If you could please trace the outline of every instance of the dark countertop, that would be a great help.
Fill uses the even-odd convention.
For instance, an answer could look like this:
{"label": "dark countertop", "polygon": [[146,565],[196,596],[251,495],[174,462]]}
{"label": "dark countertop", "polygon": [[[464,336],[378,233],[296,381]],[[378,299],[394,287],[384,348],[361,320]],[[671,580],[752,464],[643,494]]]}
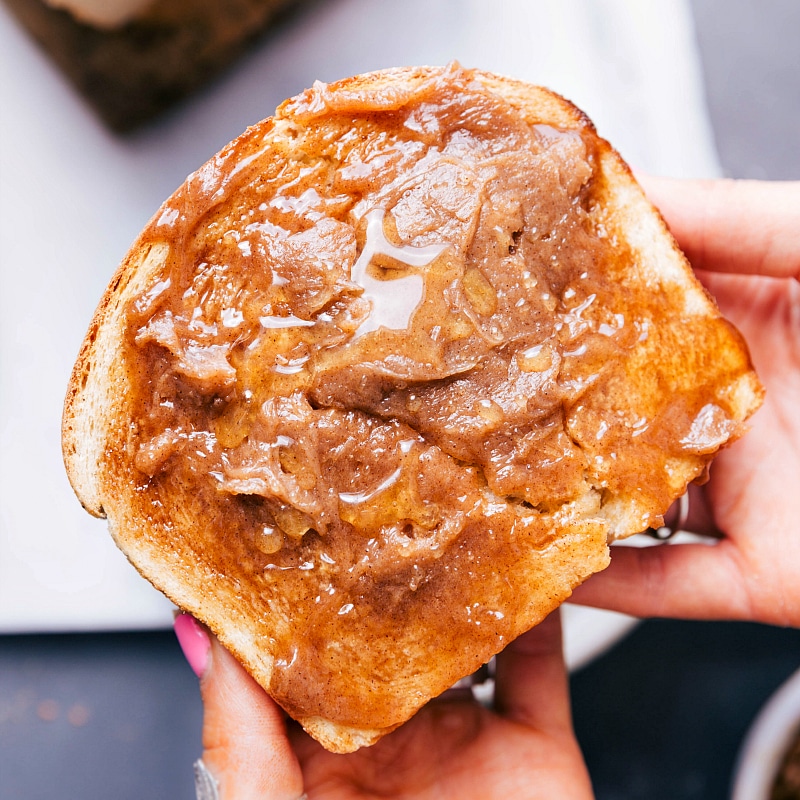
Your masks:
{"label": "dark countertop", "polygon": [[572,683],[575,728],[591,774],[598,800],[727,800],[738,750],[755,715],[774,690],[800,666],[800,630],[775,628],[749,623],[720,623],[649,620],[607,654],[573,676]]}
{"label": "dark countertop", "polygon": [[[191,800],[194,796],[190,765],[200,752],[201,709],[197,684],[171,632],[0,637],[0,796],[5,800],[52,800],[59,798],[142,800]],[[743,623],[711,623],[650,620],[603,657],[577,673],[572,680],[575,726],[600,800],[725,800],[740,742],[757,711],[773,691],[800,665],[800,631]]]}
{"label": "dark countertop", "polygon": [[[194,797],[190,764],[199,755],[201,710],[197,685],[171,632],[0,637],[0,797],[4,800],[49,800],[53,798],[187,800]],[[737,751],[749,724],[765,700],[800,664],[800,632],[744,623],[708,623],[649,620],[607,654],[572,677],[575,724],[600,800],[725,800]],[[800,4],[790,0],[693,0],[713,126],[723,168],[730,177],[800,179],[800,76],[796,41],[800,30]]]}

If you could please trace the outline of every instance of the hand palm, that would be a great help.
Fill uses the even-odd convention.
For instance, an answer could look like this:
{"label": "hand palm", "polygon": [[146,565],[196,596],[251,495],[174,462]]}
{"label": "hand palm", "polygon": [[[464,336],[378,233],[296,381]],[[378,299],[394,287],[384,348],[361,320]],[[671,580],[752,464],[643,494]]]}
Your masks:
{"label": "hand palm", "polygon": [[463,800],[467,798],[554,798],[586,797],[586,781],[582,774],[582,760],[572,736],[566,729],[561,736],[543,732],[482,707],[464,691],[459,697],[433,701],[408,723],[372,747],[347,756],[337,756],[326,751],[298,729],[292,731],[293,744],[303,771],[306,790],[311,797],[329,800],[350,800],[367,797],[400,798],[407,800]]}
{"label": "hand palm", "polygon": [[212,640],[211,667],[200,682],[205,705],[203,762],[221,779],[222,797],[240,800],[295,800],[304,790],[312,800],[350,800],[372,798],[412,800],[487,800],[513,797],[517,800],[591,800],[591,785],[571,725],[567,679],[562,655],[559,616],[554,613],[541,624],[509,645],[497,658],[494,711],[481,706],[467,690],[452,690],[427,705],[411,720],[373,746],[347,755],[336,755],[326,751],[291,721],[287,730],[283,713],[216,640]]}

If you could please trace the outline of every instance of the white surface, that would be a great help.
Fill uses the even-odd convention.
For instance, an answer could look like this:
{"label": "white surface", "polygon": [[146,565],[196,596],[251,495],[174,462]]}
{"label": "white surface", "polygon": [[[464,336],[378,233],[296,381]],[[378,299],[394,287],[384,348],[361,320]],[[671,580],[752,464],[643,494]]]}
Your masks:
{"label": "white surface", "polygon": [[778,770],[793,740],[800,732],[800,669],[777,690],[762,709],[749,731],[738,756],[731,800],[769,800]]}
{"label": "white surface", "polygon": [[[87,517],[72,495],[61,466],[59,436],[61,405],[70,369],[94,307],[117,263],[149,216],[186,175],[247,126],[270,113],[280,101],[320,79],[331,80],[362,71],[403,64],[460,62],[550,86],[579,105],[634,166],[651,172],[679,176],[718,175],[702,94],[690,15],[685,2],[640,3],[636,0],[505,0],[406,0],[400,4],[367,0],[330,0],[295,19],[219,82],[153,128],[128,140],[113,137],[98,121],[0,4],[0,445],[0,631],[40,631],[162,626],[171,623],[170,605],[133,572],[105,534],[105,524]],[[572,663],[582,663],[628,629],[630,620],[573,609],[568,612],[567,647]]]}

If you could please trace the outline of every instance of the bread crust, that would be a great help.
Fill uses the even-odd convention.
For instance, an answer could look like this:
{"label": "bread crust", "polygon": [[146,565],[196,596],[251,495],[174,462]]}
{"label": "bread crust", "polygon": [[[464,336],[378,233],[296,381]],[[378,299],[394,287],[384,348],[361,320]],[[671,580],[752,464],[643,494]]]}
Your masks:
{"label": "bread crust", "polygon": [[[156,531],[179,524],[190,530],[193,521],[171,519],[163,508],[155,508],[147,496],[137,491],[129,431],[134,391],[129,367],[122,358],[127,309],[132,301],[160,274],[168,257],[168,247],[153,240],[152,229],[169,205],[168,200],[133,247],[115,274],[96,311],[71,376],[63,416],[63,453],[69,479],[83,506],[93,515],[108,518],[112,536],[134,566],[180,607],[202,619],[268,692],[273,682],[276,656],[260,644],[261,631],[258,621],[266,612],[241,587],[249,585],[242,576],[220,575],[212,559],[193,550],[189,536],[177,539],[167,552]],[[527,599],[520,613],[520,631],[537,623],[568,597],[574,587],[609,563],[608,539],[642,530],[642,519],[652,519],[652,509],[643,507],[634,490],[599,509],[572,503],[562,511],[570,531],[544,546],[521,553],[515,589]],[[642,282],[682,292],[686,317],[720,317],[713,300],[700,286],[658,212],[651,205],[616,151],[598,137],[599,173],[608,229],[639,255]],[[279,107],[275,116],[251,128],[216,156],[216,162],[249,159],[266,139],[272,158],[281,159],[284,126],[308,124],[309,119],[368,96],[380,97],[387,107],[403,107],[443,71],[425,67],[387,70],[350,78],[328,86],[318,85]],[[398,707],[395,723],[377,726],[330,719],[303,707],[303,697],[279,700],[307,731],[330,750],[346,753],[373,742],[396,727],[428,699],[413,680],[397,674],[391,687],[378,688]],[[595,135],[591,121],[572,104],[550,91],[489,73],[474,71],[471,78],[507,101],[525,121]],[[732,377],[724,391],[736,427],[727,438],[728,442],[744,431],[744,421],[760,404],[763,391],[753,371],[744,341],[732,328],[715,357],[725,360]],[[703,472],[711,456],[701,453],[673,460],[671,494],[674,499]],[[430,664],[438,692],[461,677],[466,661]],[[638,357],[644,362],[659,355],[643,347]],[[472,664],[475,669],[485,658],[482,652]],[[698,367],[688,358],[686,372]],[[224,191],[236,191],[233,182]]]}

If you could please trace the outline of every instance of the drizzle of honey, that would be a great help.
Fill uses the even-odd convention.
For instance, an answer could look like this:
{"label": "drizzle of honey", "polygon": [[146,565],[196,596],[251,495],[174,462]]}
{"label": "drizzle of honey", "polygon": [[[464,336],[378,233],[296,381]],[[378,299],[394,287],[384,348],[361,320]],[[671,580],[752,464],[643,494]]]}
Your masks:
{"label": "drizzle of honey", "polygon": [[383,226],[385,213],[383,209],[372,209],[366,216],[367,224],[365,245],[352,269],[351,279],[364,288],[363,297],[371,303],[371,312],[354,334],[356,338],[382,327],[401,331],[409,327],[412,315],[423,299],[424,291],[424,280],[422,275],[412,273],[388,280],[380,280],[369,274],[368,269],[376,256],[383,256],[399,264],[417,268],[429,265],[447,249],[447,245],[429,245],[425,246],[395,245],[387,240]]}

